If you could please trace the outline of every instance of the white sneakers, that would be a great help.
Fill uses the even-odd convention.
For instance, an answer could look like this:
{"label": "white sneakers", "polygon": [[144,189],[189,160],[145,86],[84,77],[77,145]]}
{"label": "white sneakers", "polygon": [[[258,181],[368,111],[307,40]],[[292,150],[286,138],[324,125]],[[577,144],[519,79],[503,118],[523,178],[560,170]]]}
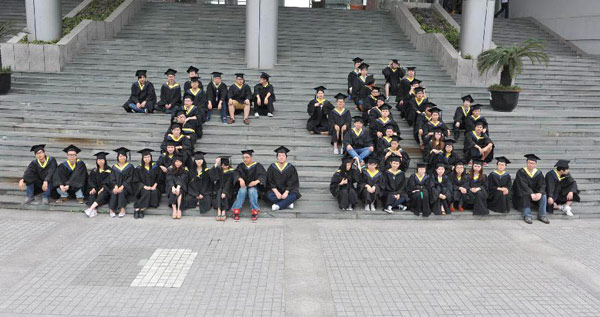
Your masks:
{"label": "white sneakers", "polygon": [[269,117],[273,117],[273,114],[272,113],[268,113],[267,116]]}
{"label": "white sneakers", "polygon": [[287,207],[290,209],[294,209],[294,203],[292,203]]}
{"label": "white sneakers", "polygon": [[565,215],[569,216],[573,216],[572,210],[571,206],[563,205],[562,204],[559,208],[559,210],[565,213]]}
{"label": "white sneakers", "polygon": [[280,208],[277,204],[273,204],[272,207],[272,211],[276,211],[280,210]]}
{"label": "white sneakers", "polygon": [[333,150],[333,154],[335,155],[339,155],[340,154],[338,148],[336,148]]}
{"label": "white sneakers", "polygon": [[255,118],[259,118],[259,116],[260,116],[258,112],[255,112],[255,116],[254,114]]}
{"label": "white sneakers", "polygon": [[386,207],[387,208],[383,210],[389,214],[393,214],[393,209],[391,205],[390,205]]}

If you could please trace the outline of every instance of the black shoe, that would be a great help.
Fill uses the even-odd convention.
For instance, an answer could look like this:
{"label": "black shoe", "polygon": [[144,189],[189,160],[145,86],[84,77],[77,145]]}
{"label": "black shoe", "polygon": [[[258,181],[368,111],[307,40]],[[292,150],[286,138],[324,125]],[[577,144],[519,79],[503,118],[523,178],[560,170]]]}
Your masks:
{"label": "black shoe", "polygon": [[141,219],[142,218],[144,218],[145,214],[144,216],[144,211],[139,211],[138,217]]}
{"label": "black shoe", "polygon": [[126,112],[131,113],[134,111],[127,105],[123,105],[123,108]]}
{"label": "black shoe", "polygon": [[538,217],[538,220],[546,224],[549,224],[550,223],[547,217]]}
{"label": "black shoe", "polygon": [[134,211],[134,219],[138,219],[138,211]]}
{"label": "black shoe", "polygon": [[532,224],[532,218],[530,217],[525,217],[524,220],[526,223],[531,224]]}

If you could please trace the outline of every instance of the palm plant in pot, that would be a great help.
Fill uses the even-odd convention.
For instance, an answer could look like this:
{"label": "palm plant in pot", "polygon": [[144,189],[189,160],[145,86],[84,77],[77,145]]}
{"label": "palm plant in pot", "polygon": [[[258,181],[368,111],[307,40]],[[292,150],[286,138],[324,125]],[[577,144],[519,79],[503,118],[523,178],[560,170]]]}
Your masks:
{"label": "palm plant in pot", "polygon": [[[2,65],[1,56],[0,58],[0,94],[6,94],[10,90],[11,84],[11,67],[3,67]],[[12,22],[0,22],[0,39],[12,33]]]}
{"label": "palm plant in pot", "polygon": [[483,74],[489,70],[500,72],[500,85],[493,85],[488,88],[491,93],[491,100],[490,104],[495,111],[500,111],[509,112],[514,110],[518,103],[519,93],[522,91],[520,87],[513,85],[516,75],[522,72],[524,59],[528,58],[532,64],[539,63],[544,63],[547,67],[549,60],[548,55],[543,51],[544,45],[542,41],[530,39],[523,42],[506,47],[499,46],[494,49],[487,50],[481,53],[477,59],[477,64],[479,72]]}

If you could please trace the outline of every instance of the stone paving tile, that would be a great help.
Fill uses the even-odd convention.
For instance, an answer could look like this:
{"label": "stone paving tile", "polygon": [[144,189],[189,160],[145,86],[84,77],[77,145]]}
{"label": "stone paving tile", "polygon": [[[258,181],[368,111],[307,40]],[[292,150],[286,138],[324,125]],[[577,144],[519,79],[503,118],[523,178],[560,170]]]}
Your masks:
{"label": "stone paving tile", "polygon": [[600,252],[598,252],[598,241],[600,241],[600,230],[594,229],[578,228],[577,230],[571,229],[548,229],[532,231],[535,234],[550,244],[584,265],[589,269],[594,271],[600,274]]}
{"label": "stone paving tile", "polygon": [[396,232],[353,230],[334,230],[320,229],[320,235],[336,309],[339,316],[458,315],[557,315],[596,316],[600,314],[600,301],[580,287],[520,249],[518,245],[499,231],[487,230],[433,231],[435,230]]}
{"label": "stone paving tile", "polygon": [[2,219],[0,222],[0,259],[11,254],[25,245],[33,238],[48,231],[51,228],[57,224],[54,222],[48,221],[10,220]]}

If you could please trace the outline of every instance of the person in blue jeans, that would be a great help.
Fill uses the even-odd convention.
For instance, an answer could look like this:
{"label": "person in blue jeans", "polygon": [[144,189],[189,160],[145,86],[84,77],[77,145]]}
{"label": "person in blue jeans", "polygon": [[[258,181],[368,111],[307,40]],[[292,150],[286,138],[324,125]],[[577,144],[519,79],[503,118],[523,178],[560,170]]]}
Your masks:
{"label": "person in blue jeans", "polygon": [[238,165],[235,170],[234,181],[239,187],[236,198],[232,207],[232,211],[235,221],[239,221],[239,218],[243,204],[247,196],[250,204],[252,220],[256,222],[260,209],[258,202],[259,195],[266,183],[266,172],[263,166],[259,162],[254,161],[252,148],[247,150],[242,150],[242,158],[243,162]]}
{"label": "person in blue jeans", "polygon": [[31,146],[31,151],[35,154],[35,159],[31,161],[24,173],[23,177],[19,180],[18,188],[22,191],[26,190],[26,198],[23,204],[28,204],[34,201],[36,194],[42,193],[42,204],[48,206],[53,187],[52,182],[53,177],[56,170],[57,164],[54,158],[47,156],[45,149],[45,144]]}
{"label": "person in blue jeans", "polygon": [[272,210],[275,211],[288,208],[293,210],[294,206],[294,202],[301,197],[299,190],[299,180],[296,168],[291,164],[287,162],[287,158],[289,151],[285,146],[281,146],[274,150],[277,156],[277,162],[271,164],[267,171],[267,181],[266,185],[267,191],[266,199],[272,203]]}
{"label": "person in blue jeans", "polygon": [[86,189],[88,175],[87,168],[84,162],[78,159],[77,156],[81,150],[72,144],[62,150],[67,154],[67,159],[57,167],[56,171],[53,178],[53,183],[56,187],[56,191],[61,197],[55,202],[60,203],[67,201],[70,195],[74,194],[79,204],[84,204],[84,192]]}
{"label": "person in blue jeans", "polygon": [[123,108],[130,113],[151,113],[154,111],[156,103],[156,96],[153,84],[146,79],[146,70],[137,70],[135,75],[139,79],[132,84],[130,96],[128,100],[124,103]]}
{"label": "person in blue jeans", "polygon": [[514,208],[523,212],[524,221],[530,225],[532,222],[532,218],[531,205],[537,204],[538,208],[538,220],[544,223],[549,224],[546,212],[547,200],[545,179],[543,173],[537,169],[537,161],[541,159],[534,154],[526,154],[525,156],[527,159],[525,167],[520,169],[516,174],[516,177],[512,187],[513,199]]}
{"label": "person in blue jeans", "polygon": [[364,164],[364,160],[374,151],[373,143],[371,138],[367,129],[363,129],[364,123],[362,116],[353,116],[353,128],[347,131],[344,136],[344,148],[346,149],[347,153],[351,155],[354,159],[359,161],[361,166],[365,165]]}

